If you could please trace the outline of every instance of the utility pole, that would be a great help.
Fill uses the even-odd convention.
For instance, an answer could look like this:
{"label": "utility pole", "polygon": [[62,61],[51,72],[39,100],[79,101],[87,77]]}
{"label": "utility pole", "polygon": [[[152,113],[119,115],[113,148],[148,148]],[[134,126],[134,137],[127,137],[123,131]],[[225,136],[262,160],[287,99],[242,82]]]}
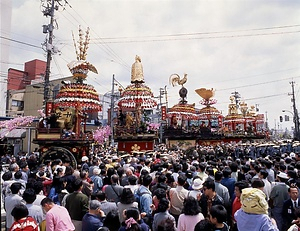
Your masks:
{"label": "utility pole", "polygon": [[61,6],[61,3],[59,3],[59,0],[41,0],[42,6],[42,12],[46,17],[50,16],[50,23],[47,25],[43,25],[43,33],[46,34],[48,33],[48,37],[43,45],[45,46],[44,50],[46,51],[47,55],[47,61],[45,74],[44,81],[44,100],[43,104],[46,105],[50,97],[49,95],[50,89],[49,78],[50,80],[50,67],[52,58],[52,54],[58,52],[57,48],[56,48],[52,45],[53,41],[54,17],[54,11],[59,9],[58,8],[60,4]]}
{"label": "utility pole", "polygon": [[115,76],[113,73],[112,83],[111,98],[110,115],[110,119],[111,135],[111,146],[114,147],[114,124],[113,120],[114,108],[114,90],[115,80]]}
{"label": "utility pole", "polygon": [[160,115],[159,120],[160,124],[159,133],[160,138],[158,139],[160,139],[160,143],[162,143],[163,137],[163,132],[162,115],[162,103],[163,105],[162,101],[163,95],[165,95],[166,103],[166,111],[167,109],[168,102],[167,99],[167,92],[166,88],[167,86],[163,87],[165,88],[160,88],[159,91],[160,95],[159,96],[159,111]]}
{"label": "utility pole", "polygon": [[265,123],[265,127],[267,131],[268,129],[268,113],[266,110],[265,114],[266,118]]}
{"label": "utility pole", "polygon": [[290,82],[290,83],[292,87],[292,93],[290,95],[292,96],[293,110],[293,118],[295,126],[294,132],[295,130],[294,138],[298,140],[300,139],[299,128],[299,118],[298,111],[296,105],[295,99],[294,86],[295,82],[294,81]]}

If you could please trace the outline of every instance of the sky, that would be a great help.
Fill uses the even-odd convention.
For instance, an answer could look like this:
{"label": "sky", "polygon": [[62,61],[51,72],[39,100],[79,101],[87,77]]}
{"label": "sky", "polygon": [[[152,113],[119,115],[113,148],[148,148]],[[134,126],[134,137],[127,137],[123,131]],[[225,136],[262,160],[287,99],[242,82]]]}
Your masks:
{"label": "sky", "polygon": [[[125,87],[130,84],[130,70],[136,55],[140,55],[143,65],[145,82],[152,90],[155,96],[159,96],[159,88],[166,87],[168,94],[168,107],[178,103],[180,86],[173,87],[169,82],[170,75],[177,72],[182,78],[184,73],[188,73],[188,82],[184,85],[188,90],[187,103],[195,103],[197,108],[203,107],[200,103],[201,97],[195,93],[196,88],[215,88],[216,108],[226,115],[228,111],[229,98],[232,92],[237,91],[249,106],[256,105],[261,113],[266,115],[270,128],[291,128],[292,122],[279,122],[279,115],[285,116],[282,110],[292,111],[291,95],[292,90],[290,82],[295,81],[296,106],[300,106],[299,92],[300,88],[300,1],[288,0],[269,1],[263,0],[129,0],[67,0],[60,0],[61,5],[55,13],[55,26],[53,43],[60,52],[52,57],[50,80],[71,75],[66,64],[76,59],[72,36],[72,31],[77,39],[79,24],[85,30],[89,26],[91,38],[87,58],[98,70],[99,74],[90,73],[87,82],[95,86],[99,94],[105,94],[111,90],[112,75]],[[45,52],[41,48],[46,36],[42,31],[42,25],[49,24],[50,18],[45,17],[41,11],[47,0],[1,0],[1,82],[5,82],[8,67],[22,70],[24,62],[36,59],[46,60]]]}

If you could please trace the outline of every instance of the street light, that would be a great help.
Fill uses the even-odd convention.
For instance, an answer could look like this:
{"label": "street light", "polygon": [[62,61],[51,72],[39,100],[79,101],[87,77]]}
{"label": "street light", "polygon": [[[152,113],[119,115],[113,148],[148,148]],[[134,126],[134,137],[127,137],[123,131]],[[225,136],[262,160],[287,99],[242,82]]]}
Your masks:
{"label": "street light", "polygon": [[291,112],[293,111],[286,110],[282,110],[282,112],[290,112],[288,113],[292,114],[293,118],[294,126],[295,124],[294,134],[294,138],[299,138],[299,117],[297,111],[296,112],[296,113]]}

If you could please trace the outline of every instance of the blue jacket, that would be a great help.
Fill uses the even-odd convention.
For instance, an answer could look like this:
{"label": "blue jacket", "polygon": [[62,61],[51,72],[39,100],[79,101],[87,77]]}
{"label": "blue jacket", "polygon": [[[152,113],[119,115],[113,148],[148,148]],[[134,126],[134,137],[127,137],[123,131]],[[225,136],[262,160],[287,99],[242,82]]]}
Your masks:
{"label": "blue jacket", "polygon": [[101,227],[103,226],[103,222],[102,221],[103,219],[95,215],[88,213],[86,213],[83,218],[82,221],[82,231],[96,231]]}
{"label": "blue jacket", "polygon": [[137,194],[139,194],[139,202],[140,210],[141,212],[145,212],[148,216],[151,216],[152,212],[151,208],[150,207],[152,203],[152,194],[150,190],[146,187],[142,185],[141,185],[139,189],[137,190]]}

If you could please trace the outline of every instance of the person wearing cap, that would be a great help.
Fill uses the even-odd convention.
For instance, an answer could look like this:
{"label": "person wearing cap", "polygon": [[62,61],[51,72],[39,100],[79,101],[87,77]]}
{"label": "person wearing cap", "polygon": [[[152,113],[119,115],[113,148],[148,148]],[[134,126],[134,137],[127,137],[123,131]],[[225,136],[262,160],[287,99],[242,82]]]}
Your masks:
{"label": "person wearing cap", "polygon": [[275,220],[276,220],[277,226],[279,230],[282,230],[283,220],[282,213],[283,205],[285,200],[289,199],[288,187],[286,184],[288,177],[286,173],[282,172],[280,172],[277,176],[278,182],[279,180],[278,184],[273,187],[270,194],[269,204],[271,208],[271,213]]}
{"label": "person wearing cap", "polygon": [[88,213],[85,214],[82,220],[82,230],[91,231],[96,231],[101,227],[103,226],[103,221],[105,217],[105,213],[101,210],[101,203],[97,200],[91,200],[89,204],[89,209]]}
{"label": "person wearing cap", "polygon": [[89,158],[86,156],[84,156],[81,158],[82,166],[81,170],[84,171],[82,170],[89,171],[89,166],[87,162],[88,162]]}

